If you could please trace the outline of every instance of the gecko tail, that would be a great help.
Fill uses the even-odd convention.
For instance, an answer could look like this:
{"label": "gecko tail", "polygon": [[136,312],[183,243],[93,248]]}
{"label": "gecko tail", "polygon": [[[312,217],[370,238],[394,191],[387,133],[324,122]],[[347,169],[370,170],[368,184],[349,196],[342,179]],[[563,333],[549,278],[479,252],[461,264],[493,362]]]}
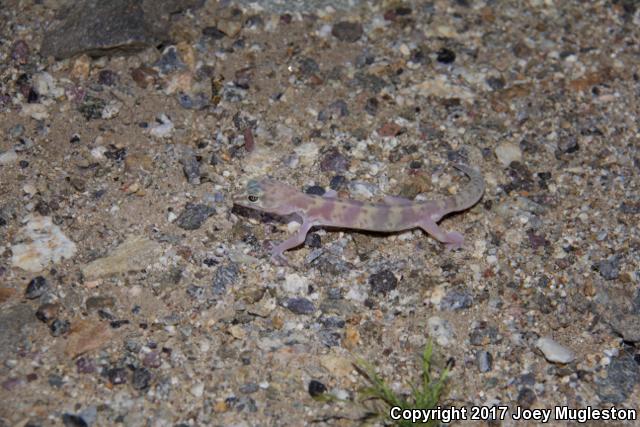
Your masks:
{"label": "gecko tail", "polygon": [[446,200],[445,209],[448,212],[453,212],[462,211],[470,208],[480,201],[485,191],[485,182],[479,171],[463,164],[453,163],[452,166],[465,174],[471,181],[455,195]]}

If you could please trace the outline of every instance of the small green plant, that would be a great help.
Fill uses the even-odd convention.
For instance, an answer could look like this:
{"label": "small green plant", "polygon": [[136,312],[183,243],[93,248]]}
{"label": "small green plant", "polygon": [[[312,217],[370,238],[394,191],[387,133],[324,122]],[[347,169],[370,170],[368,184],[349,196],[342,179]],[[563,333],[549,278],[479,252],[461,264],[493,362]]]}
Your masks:
{"label": "small green plant", "polygon": [[415,424],[411,421],[403,420],[394,421],[390,417],[390,408],[397,407],[403,409],[423,409],[428,410],[437,408],[450,370],[446,367],[436,379],[431,377],[431,361],[433,346],[430,341],[425,347],[422,357],[422,367],[421,384],[412,385],[412,393],[408,396],[403,396],[396,394],[376,372],[371,364],[361,359],[355,365],[356,370],[368,381],[370,385],[360,390],[362,400],[373,400],[375,407],[374,412],[376,417],[383,418],[402,427],[406,426],[421,425],[430,427],[437,425],[437,420],[431,420],[426,423]]}

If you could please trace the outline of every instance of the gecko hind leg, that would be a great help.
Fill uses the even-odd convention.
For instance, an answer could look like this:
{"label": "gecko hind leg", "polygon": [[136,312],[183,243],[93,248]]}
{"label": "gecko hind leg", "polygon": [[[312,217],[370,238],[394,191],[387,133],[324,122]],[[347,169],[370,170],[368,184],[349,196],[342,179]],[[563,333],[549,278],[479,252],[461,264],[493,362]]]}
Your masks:
{"label": "gecko hind leg", "polygon": [[446,251],[456,250],[463,247],[464,243],[464,236],[460,233],[455,231],[447,232],[443,230],[432,220],[423,220],[417,225],[423,230],[445,245]]}

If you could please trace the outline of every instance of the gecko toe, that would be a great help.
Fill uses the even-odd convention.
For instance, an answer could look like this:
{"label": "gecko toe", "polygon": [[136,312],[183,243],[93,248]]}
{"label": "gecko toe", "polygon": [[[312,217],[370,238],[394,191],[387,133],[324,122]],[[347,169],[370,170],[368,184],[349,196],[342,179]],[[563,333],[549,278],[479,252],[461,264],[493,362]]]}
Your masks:
{"label": "gecko toe", "polygon": [[271,261],[275,264],[281,266],[289,266],[289,264],[285,256],[281,253],[275,253],[271,255]]}
{"label": "gecko toe", "polygon": [[443,243],[445,243],[446,252],[459,249],[463,247],[464,243],[464,236],[460,233],[455,231],[447,233],[447,240]]}

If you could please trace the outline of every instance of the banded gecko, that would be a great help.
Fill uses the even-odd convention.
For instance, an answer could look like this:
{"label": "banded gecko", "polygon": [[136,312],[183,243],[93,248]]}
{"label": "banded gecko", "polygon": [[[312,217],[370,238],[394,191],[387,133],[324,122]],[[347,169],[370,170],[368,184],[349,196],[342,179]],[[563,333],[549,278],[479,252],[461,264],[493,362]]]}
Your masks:
{"label": "banded gecko", "polygon": [[234,204],[244,207],[282,216],[294,214],[298,216],[302,223],[298,231],[286,240],[272,247],[271,260],[278,263],[286,263],[284,252],[303,243],[307,234],[313,226],[332,227],[382,232],[397,232],[419,227],[445,245],[447,250],[460,248],[464,242],[463,234],[455,231],[445,232],[436,223],[449,213],[466,210],[476,204],[483,196],[485,184],[481,174],[470,167],[459,164],[452,164],[455,168],[461,171],[469,177],[470,182],[454,196],[439,200],[420,202],[393,196],[386,196],[382,202],[374,203],[348,199],[338,199],[335,190],[329,190],[322,196],[306,194],[289,185],[269,179],[252,180],[248,182],[244,191],[233,199]]}

